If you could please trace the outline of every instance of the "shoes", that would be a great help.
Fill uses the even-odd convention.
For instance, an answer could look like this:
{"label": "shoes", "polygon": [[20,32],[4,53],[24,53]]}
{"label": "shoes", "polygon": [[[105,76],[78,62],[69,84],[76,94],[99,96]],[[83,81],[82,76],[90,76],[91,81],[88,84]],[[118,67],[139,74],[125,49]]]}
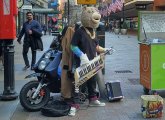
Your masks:
{"label": "shoes", "polygon": [[75,116],[76,112],[76,108],[75,107],[71,107],[71,108],[68,114],[70,116]]}
{"label": "shoes", "polygon": [[34,65],[31,65],[31,70],[34,70],[35,69]]}
{"label": "shoes", "polygon": [[31,66],[31,70],[34,70],[34,66]]}
{"label": "shoes", "polygon": [[80,106],[79,104],[71,104],[71,108],[68,114],[68,116],[75,116],[77,111],[79,110]]}
{"label": "shoes", "polygon": [[101,102],[98,100],[92,100],[94,101],[90,101],[89,106],[92,107],[100,107],[105,106],[105,103]]}
{"label": "shoes", "polygon": [[28,70],[26,69],[30,68],[30,66],[26,66],[22,69],[24,70]]}

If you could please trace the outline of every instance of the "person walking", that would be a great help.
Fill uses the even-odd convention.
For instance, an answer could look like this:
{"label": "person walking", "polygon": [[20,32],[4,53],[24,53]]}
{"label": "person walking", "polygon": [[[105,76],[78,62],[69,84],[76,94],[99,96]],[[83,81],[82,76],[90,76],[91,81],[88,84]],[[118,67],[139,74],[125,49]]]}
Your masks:
{"label": "person walking", "polygon": [[44,32],[44,35],[46,35],[47,29],[47,27],[44,23],[42,27],[42,28]]}
{"label": "person walking", "polygon": [[109,23],[109,31],[111,34],[112,30],[112,23]]}
{"label": "person walking", "polygon": [[[41,38],[42,34],[42,30],[41,26],[38,21],[34,20],[33,19],[33,13],[31,12],[27,12],[26,14],[27,20],[23,25],[23,27],[21,31],[17,40],[20,45],[22,43],[21,40],[21,39],[25,33],[24,39],[23,50],[22,52],[23,56],[23,57],[25,64],[25,68],[24,66],[23,70],[28,70],[26,69],[30,68],[29,60],[28,59],[28,54],[27,56],[30,46],[31,48],[32,56],[31,65],[31,69],[32,71],[34,69],[34,65],[36,61],[36,50],[39,50],[37,49],[43,50],[43,46]],[[38,46],[38,42],[40,42],[40,45],[38,49]]]}

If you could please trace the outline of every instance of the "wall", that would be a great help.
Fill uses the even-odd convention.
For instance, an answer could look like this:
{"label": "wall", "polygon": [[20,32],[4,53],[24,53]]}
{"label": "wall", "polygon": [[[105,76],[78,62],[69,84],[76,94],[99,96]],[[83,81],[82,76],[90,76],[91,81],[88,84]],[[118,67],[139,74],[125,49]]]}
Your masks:
{"label": "wall", "polygon": [[153,10],[156,11],[164,11],[165,9],[165,0],[154,0],[154,6]]}
{"label": "wall", "polygon": [[156,6],[164,6],[165,8],[165,0],[154,0],[155,7]]}

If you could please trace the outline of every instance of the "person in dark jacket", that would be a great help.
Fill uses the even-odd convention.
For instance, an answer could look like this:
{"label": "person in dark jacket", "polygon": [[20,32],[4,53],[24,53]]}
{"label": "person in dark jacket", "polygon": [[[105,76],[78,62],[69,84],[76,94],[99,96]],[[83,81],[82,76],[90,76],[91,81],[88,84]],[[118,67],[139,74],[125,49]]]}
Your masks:
{"label": "person in dark jacket", "polygon": [[[26,69],[30,68],[29,60],[28,59],[28,55],[27,55],[30,47],[31,49],[32,55],[31,66],[31,70],[35,69],[34,68],[34,65],[36,61],[36,49],[37,51],[40,47],[40,49],[43,50],[43,46],[41,45],[43,45],[41,39],[42,34],[42,30],[41,26],[38,21],[34,20],[33,21],[33,16],[32,12],[28,12],[26,13],[27,19],[27,20],[23,25],[23,27],[21,31],[17,40],[19,44],[23,43],[21,41],[22,36],[25,35],[24,37],[23,52],[22,51],[24,61],[25,63],[25,68],[24,66],[23,70],[28,70]],[[38,43],[38,40],[40,44],[41,43],[38,49],[38,47],[35,47],[39,45],[35,45]]]}
{"label": "person in dark jacket", "polygon": [[46,35],[47,29],[47,27],[44,23],[42,26],[42,30],[44,31],[44,35]]}

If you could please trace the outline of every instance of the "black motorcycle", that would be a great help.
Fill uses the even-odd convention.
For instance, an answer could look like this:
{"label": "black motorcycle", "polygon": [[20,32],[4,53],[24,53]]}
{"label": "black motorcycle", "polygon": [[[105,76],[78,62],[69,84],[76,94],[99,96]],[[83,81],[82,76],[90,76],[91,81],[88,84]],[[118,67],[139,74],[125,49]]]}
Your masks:
{"label": "black motorcycle", "polygon": [[41,109],[41,107],[42,107],[47,104],[50,99],[50,93],[60,93],[61,82],[60,73],[60,69],[59,65],[62,57],[62,53],[63,52],[59,51],[60,47],[60,44],[58,40],[57,39],[53,40],[54,43],[53,48],[48,49],[41,57],[36,64],[35,63],[34,70],[35,72],[25,77],[25,79],[30,78],[36,78],[36,80],[33,80],[25,84],[22,88],[20,92],[20,97],[19,95],[21,105],[27,110],[30,111],[37,111]]}

